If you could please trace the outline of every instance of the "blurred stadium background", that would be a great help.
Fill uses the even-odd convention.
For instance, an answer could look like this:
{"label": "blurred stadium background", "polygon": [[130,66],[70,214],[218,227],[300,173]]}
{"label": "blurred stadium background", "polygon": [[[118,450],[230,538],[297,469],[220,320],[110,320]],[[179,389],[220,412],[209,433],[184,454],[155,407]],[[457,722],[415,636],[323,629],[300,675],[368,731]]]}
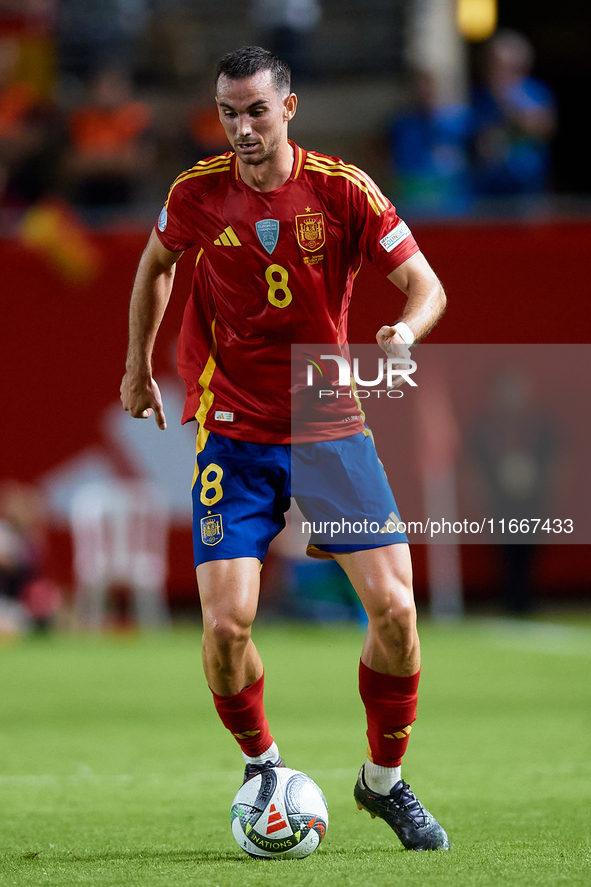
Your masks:
{"label": "blurred stadium background", "polygon": [[[295,0],[216,3],[209,0],[1,0],[0,9],[0,243],[3,299],[0,370],[4,394],[0,465],[2,488],[2,599],[14,599],[18,591],[39,625],[70,613],[77,581],[71,529],[72,503],[81,484],[149,480],[148,496],[165,491],[156,517],[169,527],[168,547],[136,569],[161,573],[173,616],[196,616],[198,609],[191,558],[188,481],[192,473],[193,428],[178,428],[177,418],[183,393],[175,371],[174,346],[191,274],[191,257],[181,261],[174,296],[159,335],[155,373],[164,390],[170,428],[160,437],[151,423],[134,423],[119,410],[117,396],[124,361],[128,296],[139,254],[174,176],[199,158],[226,149],[212,110],[211,72],[220,54],[247,42],[264,42],[291,61],[300,104],[291,135],[305,147],[341,156],[367,170],[398,206],[449,292],[449,312],[429,340],[435,343],[587,343],[591,332],[590,274],[591,182],[582,122],[583,100],[591,69],[588,50],[591,25],[583,4],[481,0]],[[587,546],[556,545],[539,551],[533,580],[538,605],[588,604],[591,560]],[[334,586],[326,608],[299,607],[293,595],[299,565],[288,568],[280,545],[263,571],[262,610],[293,615],[354,615],[346,590]],[[493,546],[464,546],[460,552],[462,595],[468,607],[501,606],[503,577],[498,551]],[[366,263],[358,279],[351,314],[351,341],[372,342],[388,298],[392,317],[399,308],[389,286]],[[426,550],[419,544],[414,550],[419,603],[428,600],[429,578]],[[111,603],[124,622],[130,605],[115,589]],[[338,581],[321,573],[315,577],[316,591]],[[164,618],[155,602],[148,620]]]}
{"label": "blurred stadium background", "polygon": [[[591,176],[584,120],[591,70],[591,18],[581,0],[197,0],[0,0],[0,212],[2,433],[0,437],[0,802],[3,817],[0,882],[22,884],[202,884],[226,886],[262,884],[260,867],[249,865],[234,845],[226,817],[241,772],[235,746],[217,722],[198,660],[199,603],[192,564],[189,485],[193,470],[194,429],[178,424],[184,391],[176,373],[175,345],[191,273],[191,255],[182,260],[154,360],[170,426],[165,434],[122,413],[118,397],[126,349],[128,298],[138,258],[174,176],[200,158],[225,150],[212,109],[212,70],[219,55],[249,42],[268,44],[291,62],[300,105],[291,136],[305,147],[340,156],[368,171],[398,207],[449,292],[449,310],[429,340],[439,345],[539,345],[537,404],[553,401],[587,423],[591,305]],[[409,750],[404,774],[449,830],[456,852],[428,859],[428,854],[396,854],[383,825],[355,815],[350,789],[365,739],[354,677],[364,621],[349,588],[328,565],[304,562],[284,537],[265,563],[257,639],[268,669],[268,711],[286,760],[318,779],[329,799],[332,821],[325,846],[302,867],[286,864],[264,873],[274,885],[394,883],[413,885],[588,884],[589,656],[591,561],[589,545],[541,545],[518,563],[495,545],[413,546],[425,668],[419,723]],[[378,327],[400,309],[394,292],[366,263],[357,279],[351,314],[351,342],[371,343]],[[587,459],[587,435],[569,450],[559,432],[559,473],[589,509],[589,475],[572,474]],[[445,450],[455,434],[439,379],[433,387]],[[575,342],[568,405],[550,361],[563,360]],[[510,477],[522,491],[531,481],[536,465],[521,452]],[[519,407],[520,379],[507,376],[504,390]],[[516,578],[532,584],[530,596],[513,595]],[[138,622],[145,627],[176,627],[175,632],[132,632]],[[104,514],[110,515],[108,541],[97,534]],[[101,637],[75,630],[109,628]]]}

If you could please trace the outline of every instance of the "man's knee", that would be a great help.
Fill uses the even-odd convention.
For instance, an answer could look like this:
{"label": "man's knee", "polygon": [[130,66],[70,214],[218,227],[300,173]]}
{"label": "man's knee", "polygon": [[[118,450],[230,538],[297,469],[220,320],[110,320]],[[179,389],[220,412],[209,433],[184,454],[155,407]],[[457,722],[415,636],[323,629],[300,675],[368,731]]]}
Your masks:
{"label": "man's knee", "polygon": [[196,571],[203,617],[204,639],[207,645],[223,650],[243,647],[250,639],[251,627],[256,615],[260,578],[260,563],[257,558],[244,558],[206,562],[198,566]]}
{"label": "man's knee", "polygon": [[220,651],[229,651],[243,648],[251,638],[251,622],[247,619],[240,619],[226,614],[213,619],[204,619],[204,638],[206,642]]}
{"label": "man's knee", "polygon": [[414,633],[416,629],[416,609],[411,588],[403,584],[399,584],[394,588],[388,589],[373,598],[366,607],[369,621],[373,631],[379,635],[393,633],[405,635]]}

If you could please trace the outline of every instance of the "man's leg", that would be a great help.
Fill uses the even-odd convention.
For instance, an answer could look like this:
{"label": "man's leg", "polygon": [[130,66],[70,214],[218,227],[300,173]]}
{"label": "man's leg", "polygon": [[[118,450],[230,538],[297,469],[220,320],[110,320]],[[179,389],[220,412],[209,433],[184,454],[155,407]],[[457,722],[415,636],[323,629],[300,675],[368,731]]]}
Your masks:
{"label": "man's leg", "polygon": [[204,625],[202,654],[205,676],[212,691],[221,696],[231,696],[260,679],[263,673],[262,662],[251,638],[251,627],[257,611],[260,582],[260,561],[255,557],[210,561],[200,564],[196,569]]}
{"label": "man's leg", "polygon": [[420,669],[420,647],[416,624],[416,613],[412,585],[412,566],[408,544],[403,543],[333,556],[346,572],[363,605],[368,617],[368,629],[361,656],[362,661],[368,668],[384,674],[406,676],[415,674]]}
{"label": "man's leg", "polygon": [[360,667],[360,690],[368,717],[368,765],[366,769],[368,784],[377,791],[387,793],[400,778],[401,759],[406,749],[412,723],[416,717],[416,705],[420,667],[420,650],[412,585],[412,568],[408,545],[402,543],[373,549],[335,555],[359,596],[368,616],[368,629],[362,651]]}
{"label": "man's leg", "polygon": [[420,669],[420,647],[416,624],[416,612],[412,587],[412,568],[408,544],[400,543],[367,550],[333,555],[347,574],[367,613],[368,627],[360,662],[359,685],[367,716],[368,753],[355,792],[358,805],[386,821],[409,849],[449,849],[449,842],[444,831],[420,803],[401,779],[401,760],[407,746],[412,724],[416,717],[417,698]]}
{"label": "man's leg", "polygon": [[220,718],[237,740],[247,765],[247,776],[253,775],[257,767],[268,761],[280,763],[281,759],[270,732],[264,710],[263,696],[264,678],[262,661],[251,638],[251,627],[257,611],[260,581],[260,561],[256,558],[236,558],[204,562],[196,568],[204,625],[202,654],[205,674]]}

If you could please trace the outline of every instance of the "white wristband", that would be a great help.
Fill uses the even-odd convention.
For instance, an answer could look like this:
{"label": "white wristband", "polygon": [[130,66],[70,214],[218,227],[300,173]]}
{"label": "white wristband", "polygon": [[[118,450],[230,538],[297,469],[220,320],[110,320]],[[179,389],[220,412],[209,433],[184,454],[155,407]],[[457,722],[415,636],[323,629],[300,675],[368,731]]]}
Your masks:
{"label": "white wristband", "polygon": [[414,334],[411,328],[405,323],[405,322],[401,321],[397,323],[392,327],[394,328],[403,340],[406,345],[412,345],[415,340]]}

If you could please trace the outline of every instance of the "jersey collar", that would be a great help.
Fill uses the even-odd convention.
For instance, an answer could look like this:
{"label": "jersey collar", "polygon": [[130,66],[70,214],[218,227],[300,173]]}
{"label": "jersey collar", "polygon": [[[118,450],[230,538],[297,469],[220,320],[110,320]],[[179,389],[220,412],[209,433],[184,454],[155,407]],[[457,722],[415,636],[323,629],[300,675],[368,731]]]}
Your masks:
{"label": "jersey collar", "polygon": [[[294,161],[290,177],[286,181],[281,187],[284,187],[289,181],[298,179],[304,166],[306,152],[291,140],[287,140],[294,150]],[[240,178],[239,168],[237,155],[234,153],[232,157],[232,177],[235,182],[240,182],[246,187],[248,187]],[[265,193],[273,193],[271,192],[262,192]]]}
{"label": "jersey collar", "polygon": [[297,179],[299,176],[304,165],[305,157],[306,152],[293,142],[294,141],[289,140],[290,146],[291,144],[294,150],[294,166],[293,164],[291,179]]}

